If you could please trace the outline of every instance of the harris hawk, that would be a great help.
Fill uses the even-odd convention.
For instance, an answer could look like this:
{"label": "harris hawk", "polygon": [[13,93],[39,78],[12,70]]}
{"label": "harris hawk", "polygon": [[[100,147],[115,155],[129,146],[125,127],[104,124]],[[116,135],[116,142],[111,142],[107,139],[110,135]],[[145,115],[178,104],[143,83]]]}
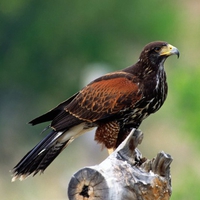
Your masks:
{"label": "harris hawk", "polygon": [[163,41],[156,41],[146,45],[142,51],[137,62],[133,65],[122,70],[109,73],[94,80],[81,90],[68,99],[57,106],[45,114],[36,118],[29,122],[32,125],[50,121],[51,132],[23,157],[19,163],[12,169],[13,176],[12,181],[18,179],[22,180],[32,174],[35,175],[39,172],[43,172],[60,153],[64,149],[76,138],[86,132],[97,127],[95,134],[95,140],[99,143],[103,144],[107,149],[116,149],[118,145],[122,142],[133,128],[137,129],[143,120],[152,113],[156,112],[163,104],[166,98],[168,89],[166,79],[166,74],[164,68],[164,63],[167,57],[176,54],[179,58],[179,52],[177,48]]}

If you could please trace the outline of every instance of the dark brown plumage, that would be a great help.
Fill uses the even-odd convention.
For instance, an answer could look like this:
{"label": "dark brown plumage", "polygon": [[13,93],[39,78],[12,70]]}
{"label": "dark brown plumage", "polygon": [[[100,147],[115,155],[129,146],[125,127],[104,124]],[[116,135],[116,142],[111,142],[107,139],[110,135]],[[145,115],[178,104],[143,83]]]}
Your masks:
{"label": "dark brown plumage", "polygon": [[43,172],[48,166],[57,156],[61,151],[77,137],[93,128],[97,127],[95,138],[97,142],[102,144],[109,149],[115,149],[125,138],[132,128],[138,128],[142,121],[149,115],[155,112],[161,107],[165,100],[167,95],[167,90],[166,75],[164,69],[164,63],[167,57],[174,54],[179,55],[178,49],[165,42],[160,41],[158,42],[153,42],[145,46],[136,64],[117,72],[107,74],[93,81],[73,96],[47,113],[31,121],[30,124],[35,125],[43,122],[50,121],[52,130],[44,139],[29,152],[24,157],[13,169],[13,181],[18,178],[22,180],[31,174],[36,175],[39,171]]}

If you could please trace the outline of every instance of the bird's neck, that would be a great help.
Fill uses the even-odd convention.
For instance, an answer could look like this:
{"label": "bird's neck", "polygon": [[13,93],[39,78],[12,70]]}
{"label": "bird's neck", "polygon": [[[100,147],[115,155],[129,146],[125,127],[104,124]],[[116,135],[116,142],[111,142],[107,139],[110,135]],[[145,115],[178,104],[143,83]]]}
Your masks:
{"label": "bird's neck", "polygon": [[155,76],[155,75],[160,73],[164,73],[164,70],[163,63],[161,63],[158,65],[145,61],[141,60],[140,59],[137,63],[129,67],[128,67],[125,69],[123,71],[136,75],[137,77],[141,79],[145,79],[152,76],[152,75]]}

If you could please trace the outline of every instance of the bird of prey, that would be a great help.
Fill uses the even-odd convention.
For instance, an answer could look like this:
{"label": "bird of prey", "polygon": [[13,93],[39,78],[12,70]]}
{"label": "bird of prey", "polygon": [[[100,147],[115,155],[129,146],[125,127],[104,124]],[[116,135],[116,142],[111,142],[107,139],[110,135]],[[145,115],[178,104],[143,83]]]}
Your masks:
{"label": "bird of prey", "polygon": [[167,57],[176,54],[179,58],[179,52],[177,48],[163,41],[155,41],[146,45],[142,51],[137,62],[131,66],[121,70],[106,74],[94,80],[81,90],[68,99],[57,106],[45,114],[36,118],[29,122],[32,125],[50,121],[49,127],[52,129],[50,133],[22,158],[20,162],[12,169],[13,176],[12,181],[18,179],[22,180],[32,174],[34,176],[39,172],[43,172],[60,153],[64,149],[76,138],[86,132],[96,127],[95,138],[97,142],[102,144],[108,149],[115,149],[126,137],[133,127],[137,129],[143,120],[152,113],[156,112],[163,104],[166,98],[168,89],[166,79],[166,74],[164,68],[164,63]]}

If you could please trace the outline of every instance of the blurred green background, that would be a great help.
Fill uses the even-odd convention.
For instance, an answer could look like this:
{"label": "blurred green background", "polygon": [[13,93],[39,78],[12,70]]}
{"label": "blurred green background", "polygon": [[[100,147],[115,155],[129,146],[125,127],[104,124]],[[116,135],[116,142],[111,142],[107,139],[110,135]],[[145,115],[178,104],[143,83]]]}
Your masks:
{"label": "blurred green background", "polygon": [[200,3],[195,0],[168,0],[136,1],[130,0],[122,1],[118,0],[112,1],[95,0],[81,1],[60,0],[56,1],[20,0],[1,0],[0,5],[0,136],[0,189],[1,199],[12,200],[18,199],[25,200],[62,200],[67,199],[67,185],[73,173],[85,166],[98,164],[107,157],[107,152],[93,141],[94,133],[88,133],[74,141],[50,166],[43,175],[29,178],[23,182],[19,181],[12,183],[9,171],[32,147],[44,137],[40,133],[47,124],[43,124],[33,128],[25,123],[47,111],[76,92],[94,78],[110,71],[121,69],[136,62],[141,51],[146,44],[155,40],[164,40],[177,47],[182,52],[179,60],[172,56],[166,61],[165,66],[168,77],[169,91],[167,100],[161,110],[144,121],[141,128],[145,135],[143,142],[139,148],[145,157],[152,158],[159,152],[163,150],[173,156],[174,160],[171,167],[173,191],[171,199],[178,200],[199,199],[200,193],[200,145],[200,102],[200,78],[199,48],[200,44]]}

